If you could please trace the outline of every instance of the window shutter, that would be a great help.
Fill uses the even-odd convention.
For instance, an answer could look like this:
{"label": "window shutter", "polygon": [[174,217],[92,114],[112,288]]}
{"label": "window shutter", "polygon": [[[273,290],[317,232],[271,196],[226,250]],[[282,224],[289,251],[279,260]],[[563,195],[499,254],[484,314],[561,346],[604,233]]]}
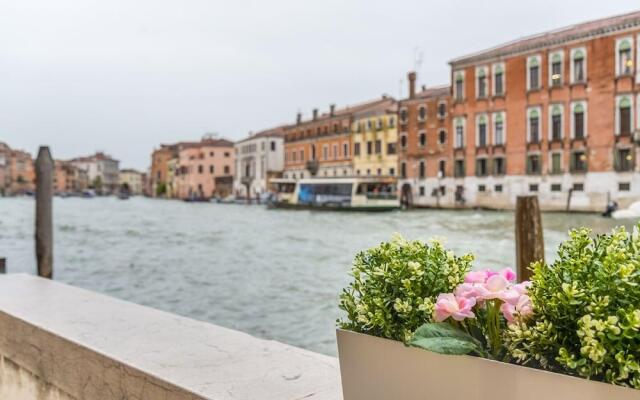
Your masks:
{"label": "window shutter", "polygon": [[578,50],[574,52],[573,59],[576,60],[583,60],[584,58],[584,54],[582,50]]}
{"label": "window shutter", "polygon": [[552,63],[557,63],[562,61],[562,57],[561,53],[554,53],[552,57]]}
{"label": "window shutter", "polygon": [[626,51],[631,49],[631,43],[630,41],[626,39],[619,43],[618,51]]}
{"label": "window shutter", "polygon": [[562,110],[560,106],[557,105],[553,107],[552,111],[552,115],[555,116],[561,116],[562,112]]}

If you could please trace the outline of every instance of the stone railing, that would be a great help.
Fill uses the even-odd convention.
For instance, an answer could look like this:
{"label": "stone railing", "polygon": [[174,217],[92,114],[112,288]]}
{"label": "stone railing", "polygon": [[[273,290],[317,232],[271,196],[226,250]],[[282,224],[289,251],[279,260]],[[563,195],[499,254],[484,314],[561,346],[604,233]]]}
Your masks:
{"label": "stone railing", "polygon": [[134,400],[257,399],[264,400],[311,399],[342,399],[337,359],[272,341],[258,339],[246,334],[112,298],[74,287],[28,275],[14,275],[0,275],[0,399],[23,400],[103,400],[127,399]]}

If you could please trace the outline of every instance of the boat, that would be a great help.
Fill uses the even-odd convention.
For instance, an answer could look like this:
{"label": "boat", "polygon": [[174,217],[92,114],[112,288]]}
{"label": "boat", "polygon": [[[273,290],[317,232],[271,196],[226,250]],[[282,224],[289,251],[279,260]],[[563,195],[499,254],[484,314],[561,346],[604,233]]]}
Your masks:
{"label": "boat", "polygon": [[375,177],[377,178],[320,178],[302,179],[297,181],[284,179],[274,179],[270,181],[270,187],[273,193],[272,198],[268,204],[270,208],[338,210],[357,211],[387,211],[399,209],[400,205],[395,178]]}
{"label": "boat", "polygon": [[614,219],[636,219],[640,218],[640,202],[634,202],[626,209],[616,210],[611,213],[611,217]]}

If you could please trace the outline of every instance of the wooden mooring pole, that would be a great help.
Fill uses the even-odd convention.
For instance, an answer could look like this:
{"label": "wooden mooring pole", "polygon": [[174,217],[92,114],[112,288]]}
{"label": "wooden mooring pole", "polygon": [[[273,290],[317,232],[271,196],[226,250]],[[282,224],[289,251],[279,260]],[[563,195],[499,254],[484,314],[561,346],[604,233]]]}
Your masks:
{"label": "wooden mooring pole", "polygon": [[532,262],[544,261],[544,248],[542,223],[540,210],[537,196],[517,196],[515,223],[516,249],[516,260],[518,277],[519,281],[528,280],[531,276],[531,272],[528,268]]}
{"label": "wooden mooring pole", "polygon": [[5,274],[6,272],[6,258],[0,258],[0,274]]}
{"label": "wooden mooring pole", "polygon": [[51,279],[53,275],[53,233],[52,210],[53,181],[54,165],[49,148],[46,146],[40,146],[35,164],[36,174],[36,213],[35,242],[38,274],[39,276]]}

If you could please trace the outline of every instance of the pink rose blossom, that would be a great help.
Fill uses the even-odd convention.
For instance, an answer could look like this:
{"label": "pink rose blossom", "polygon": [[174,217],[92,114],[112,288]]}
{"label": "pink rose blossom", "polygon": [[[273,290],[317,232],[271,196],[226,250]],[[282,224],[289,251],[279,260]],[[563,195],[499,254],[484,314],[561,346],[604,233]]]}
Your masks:
{"label": "pink rose blossom", "polygon": [[476,285],[469,283],[465,283],[461,284],[455,289],[454,294],[456,297],[473,298],[475,299],[478,295],[478,290],[476,286]]}
{"label": "pink rose blossom", "polygon": [[487,270],[483,270],[481,271],[471,271],[466,274],[465,279],[465,283],[485,283],[488,277],[488,272]]}
{"label": "pink rose blossom", "polygon": [[505,292],[509,285],[509,282],[501,275],[494,275],[487,279],[485,285],[478,285],[478,299],[481,300],[504,299],[505,295]]}
{"label": "pink rose blossom", "polygon": [[471,309],[472,309],[476,302],[474,298],[458,297],[451,293],[444,294],[439,294],[435,307],[434,318],[437,322],[441,322],[450,317],[457,321],[461,321],[467,318],[475,318],[475,315]]}
{"label": "pink rose blossom", "polygon": [[510,268],[503,268],[499,273],[500,275],[510,282],[514,282],[515,281],[517,277],[515,272]]}
{"label": "pink rose blossom", "polygon": [[501,305],[500,309],[503,314],[505,318],[509,323],[513,323],[517,316],[524,318],[530,316],[533,312],[533,308],[530,297],[525,294],[520,296],[515,304],[508,303],[506,302]]}

